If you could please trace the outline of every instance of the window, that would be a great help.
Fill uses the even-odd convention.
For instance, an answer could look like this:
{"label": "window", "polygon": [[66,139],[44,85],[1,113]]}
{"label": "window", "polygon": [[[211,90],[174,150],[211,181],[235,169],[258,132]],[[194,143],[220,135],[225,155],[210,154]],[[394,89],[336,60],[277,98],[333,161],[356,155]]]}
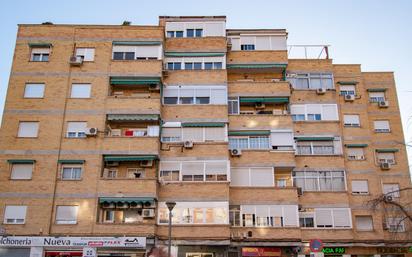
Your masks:
{"label": "window", "polygon": [[181,70],[181,63],[179,62],[168,62],[167,65],[167,69],[170,70]]}
{"label": "window", "polygon": [[95,49],[93,48],[76,48],[76,55],[77,57],[81,57],[84,62],[90,62],[94,61]]}
{"label": "window", "polygon": [[311,121],[317,121],[321,120],[324,121],[335,121],[339,120],[337,108],[337,104],[307,104],[303,105],[291,105],[291,113],[293,121],[304,121],[302,120]]}
{"label": "window", "polygon": [[304,191],[346,191],[346,179],[344,171],[293,171],[292,173],[293,183],[295,187],[300,187]]}
{"label": "window", "polygon": [[299,212],[299,219],[300,227],[308,227],[313,228],[314,226],[314,213],[308,212]]}
{"label": "window", "polygon": [[231,226],[237,227],[241,226],[241,219],[240,210],[240,206],[230,206],[229,215],[229,221]]}
{"label": "window", "polygon": [[223,181],[227,181],[228,177],[227,172],[228,168],[227,165],[227,161],[185,161],[181,162],[175,161],[165,161],[160,163],[160,179],[164,181]]}
{"label": "window", "polygon": [[85,131],[86,131],[87,126],[87,122],[68,122],[67,131],[67,137],[70,138],[82,138],[86,137]]}
{"label": "window", "polygon": [[292,85],[293,88],[298,89],[320,89],[318,88],[332,89],[334,88],[333,77],[332,73],[301,73],[299,74],[289,74],[288,76],[288,80]]}
{"label": "window", "polygon": [[344,95],[342,96],[349,95],[356,95],[356,89],[355,85],[341,85],[340,88],[340,95]]}
{"label": "window", "polygon": [[391,196],[395,198],[399,198],[400,196],[400,191],[399,184],[383,184],[383,194],[388,195],[386,196]]}
{"label": "window", "polygon": [[162,133],[161,142],[174,142],[191,141],[195,142],[216,141],[226,141],[226,127],[224,126],[222,127],[199,127],[195,128],[187,127],[182,128],[170,127],[165,127],[162,129]]}
{"label": "window", "polygon": [[24,224],[25,222],[27,207],[27,206],[10,205],[6,205],[5,207],[4,216],[4,224]]}
{"label": "window", "polygon": [[183,37],[183,31],[167,31],[167,37],[170,38],[176,37],[179,38]]}
{"label": "window", "polygon": [[315,217],[316,227],[319,228],[349,228],[352,226],[351,221],[351,216],[350,209],[348,208],[335,208],[331,209],[327,208],[316,208],[315,211]]}
{"label": "window", "polygon": [[340,138],[335,138],[335,140],[331,140],[326,138],[323,140],[318,140],[314,139],[313,141],[301,141],[298,137],[297,139],[296,154],[299,155],[332,155],[341,154],[341,147],[340,149],[341,143]]}
{"label": "window", "polygon": [[347,159],[351,161],[358,161],[365,160],[364,151],[364,149],[362,148],[347,148]]}
{"label": "window", "polygon": [[13,163],[11,169],[11,177],[9,177],[13,180],[19,180],[30,179],[32,178],[33,164],[21,164]]}
{"label": "window", "polygon": [[50,51],[50,47],[45,47],[43,48],[31,48],[31,58],[30,60],[34,62],[48,62],[49,60]]}
{"label": "window", "polygon": [[269,136],[249,136],[245,137],[229,137],[229,149],[267,149],[265,150],[271,149],[269,140]]}
{"label": "window", "polygon": [[40,84],[29,83],[25,85],[24,98],[43,98],[44,96],[44,94],[45,84],[42,83]]}
{"label": "window", "polygon": [[79,180],[81,179],[82,171],[82,167],[80,166],[76,166],[62,165],[61,172],[61,179],[64,180]]}
{"label": "window", "polygon": [[384,92],[369,92],[369,101],[373,103],[376,102],[385,101],[385,96]]}
{"label": "window", "polygon": [[202,63],[200,62],[185,62],[185,70],[201,70],[202,68]]}
{"label": "window", "polygon": [[391,152],[378,152],[377,155],[377,161],[379,164],[384,163],[394,164],[396,163],[395,158],[395,153]]}
{"label": "window", "polygon": [[218,69],[222,69],[222,62],[205,62],[204,65],[204,69],[207,70]]}
{"label": "window", "polygon": [[133,52],[114,52],[113,55],[113,60],[134,60],[135,58],[135,53]]}
{"label": "window", "polygon": [[241,205],[240,208],[241,222],[241,226],[246,227],[297,227],[299,223],[298,218],[297,220],[298,209],[296,205]]}
{"label": "window", "polygon": [[57,206],[56,215],[56,224],[76,224],[77,222],[78,206]]}
{"label": "window", "polygon": [[186,36],[189,37],[202,37],[203,33],[203,29],[187,29],[186,32]]}
{"label": "window", "polygon": [[[228,224],[228,202],[177,202],[172,212],[172,222],[175,224]],[[159,202],[159,207],[158,224],[168,224],[169,212],[164,202]]]}
{"label": "window", "polygon": [[242,44],[241,46],[241,50],[244,51],[250,51],[255,50],[255,45],[253,44]]}
{"label": "window", "polygon": [[278,131],[271,131],[271,140],[272,149],[277,150],[293,150],[294,148],[294,143],[293,132],[291,131],[284,131],[280,130]]}
{"label": "window", "polygon": [[369,194],[368,189],[368,180],[352,180],[352,194]]}
{"label": "window", "polygon": [[276,187],[280,187],[282,188],[287,186],[287,179],[277,179],[276,182]]}
{"label": "window", "polygon": [[169,86],[164,88],[163,99],[163,103],[166,104],[216,104],[223,105],[227,104],[227,88],[224,86],[186,86],[182,87],[176,86]]}
{"label": "window", "polygon": [[71,93],[71,98],[90,98],[91,90],[91,84],[72,84]]}
{"label": "window", "polygon": [[228,111],[229,115],[232,114],[239,114],[239,98],[237,97],[229,97],[228,102]]}
{"label": "window", "polygon": [[273,168],[270,167],[266,168],[262,167],[260,168],[231,168],[231,181],[230,186],[241,186],[250,187],[248,186],[257,187],[274,187],[274,173]]}
{"label": "window", "polygon": [[372,216],[355,216],[356,225],[357,231],[373,231],[373,221]]}
{"label": "window", "polygon": [[390,132],[390,125],[388,120],[375,120],[374,123],[374,131],[377,133],[386,133]]}
{"label": "window", "polygon": [[39,122],[20,122],[19,125],[18,133],[18,137],[23,138],[35,138],[38,136]]}
{"label": "window", "polygon": [[360,122],[359,115],[353,115],[345,114],[344,117],[344,126],[349,127],[360,127]]}
{"label": "window", "polygon": [[405,218],[399,217],[387,217],[386,220],[386,227],[389,231],[390,232],[405,232]]}

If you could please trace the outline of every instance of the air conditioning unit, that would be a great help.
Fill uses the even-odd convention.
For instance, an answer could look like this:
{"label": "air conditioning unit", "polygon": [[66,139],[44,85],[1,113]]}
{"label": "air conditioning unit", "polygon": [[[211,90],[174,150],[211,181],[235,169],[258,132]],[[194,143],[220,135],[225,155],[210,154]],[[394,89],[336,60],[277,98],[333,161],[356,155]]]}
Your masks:
{"label": "air conditioning unit", "polygon": [[69,61],[72,66],[78,66],[82,65],[83,61],[82,57],[76,56],[71,56]]}
{"label": "air conditioning unit", "polygon": [[142,204],[139,202],[131,202],[129,206],[129,208],[136,208],[141,209],[142,208]]}
{"label": "air conditioning unit", "polygon": [[354,101],[355,99],[355,95],[345,95],[344,98],[345,101]]}
{"label": "air conditioning unit", "polygon": [[285,76],[288,78],[292,78],[297,77],[297,74],[295,73],[289,73]]}
{"label": "air conditioning unit", "polygon": [[393,202],[394,198],[393,200],[393,196],[389,195],[385,195],[384,197],[384,201],[387,202]]}
{"label": "air conditioning unit", "polygon": [[154,91],[160,90],[160,85],[158,84],[150,84],[149,86],[149,90]]}
{"label": "air conditioning unit", "polygon": [[255,106],[256,109],[264,109],[265,108],[265,104],[263,103],[256,103]]}
{"label": "air conditioning unit", "polygon": [[130,207],[129,206],[129,204],[124,202],[119,202],[117,203],[116,204],[116,208],[121,208],[122,209]]}
{"label": "air conditioning unit", "polygon": [[109,167],[115,167],[119,166],[119,162],[114,162],[111,161],[107,162],[106,166]]}
{"label": "air conditioning unit", "polygon": [[183,144],[186,149],[190,149],[193,148],[193,141],[185,141],[184,144]]}
{"label": "air conditioning unit", "polygon": [[152,167],[153,165],[153,160],[145,160],[140,162],[140,167]]}
{"label": "air conditioning unit", "polygon": [[386,162],[382,162],[381,164],[380,162],[380,168],[383,170],[389,170],[391,168],[391,164]]}
{"label": "air conditioning unit", "polygon": [[303,194],[303,189],[300,187],[298,187],[297,190],[297,194],[298,196],[302,196]]}
{"label": "air conditioning unit", "polygon": [[241,149],[231,149],[230,152],[231,156],[241,156],[242,152]]}
{"label": "air conditioning unit", "polygon": [[324,88],[318,88],[317,90],[316,88],[316,92],[318,95],[322,95],[326,93],[326,89]]}
{"label": "air conditioning unit", "polygon": [[379,101],[378,106],[382,108],[387,108],[389,106],[389,102],[387,101]]}
{"label": "air conditioning unit", "polygon": [[103,202],[101,206],[103,208],[114,208],[117,206],[113,203],[107,202]]}
{"label": "air conditioning unit", "polygon": [[151,218],[155,216],[155,212],[154,209],[143,209],[142,212],[142,217],[147,218]]}
{"label": "air conditioning unit", "polygon": [[110,135],[114,137],[120,137],[121,135],[121,129],[113,129],[110,131]]}
{"label": "air conditioning unit", "polygon": [[88,136],[96,136],[98,131],[98,129],[96,128],[86,128],[86,130],[85,134]]}

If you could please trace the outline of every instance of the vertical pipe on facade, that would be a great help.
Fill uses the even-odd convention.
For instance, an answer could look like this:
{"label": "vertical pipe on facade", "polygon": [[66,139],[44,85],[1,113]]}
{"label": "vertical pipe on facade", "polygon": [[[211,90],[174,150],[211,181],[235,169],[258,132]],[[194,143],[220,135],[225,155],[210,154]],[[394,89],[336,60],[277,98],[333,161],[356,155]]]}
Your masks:
{"label": "vertical pipe on facade", "polygon": [[[55,207],[57,186],[58,181],[59,167],[60,165],[58,161],[60,159],[61,153],[62,142],[64,138],[64,129],[66,114],[68,98],[70,89],[71,73],[71,67],[69,63],[69,71],[67,81],[66,89],[66,93],[64,103],[63,113],[61,125],[60,138],[59,142],[57,158],[56,165],[56,171],[54,179],[54,185],[52,198],[52,202],[50,218],[48,233],[50,235],[52,230],[53,220],[53,219],[55,212]],[[73,28],[73,34],[72,38],[73,44],[73,52],[75,52],[76,43],[75,42],[76,28]]]}

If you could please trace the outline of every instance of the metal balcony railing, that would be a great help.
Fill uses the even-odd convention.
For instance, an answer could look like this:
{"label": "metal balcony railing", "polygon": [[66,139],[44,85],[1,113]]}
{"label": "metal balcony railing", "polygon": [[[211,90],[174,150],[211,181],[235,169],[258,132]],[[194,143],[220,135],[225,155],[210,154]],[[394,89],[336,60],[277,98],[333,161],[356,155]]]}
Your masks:
{"label": "metal balcony railing", "polygon": [[288,45],[288,58],[291,59],[330,59],[329,50],[330,45]]}

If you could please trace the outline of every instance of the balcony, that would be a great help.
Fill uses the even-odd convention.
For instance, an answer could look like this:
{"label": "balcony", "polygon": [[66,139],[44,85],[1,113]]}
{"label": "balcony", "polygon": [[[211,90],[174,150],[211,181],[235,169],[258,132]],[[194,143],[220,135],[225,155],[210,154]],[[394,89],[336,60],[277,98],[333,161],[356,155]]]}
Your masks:
{"label": "balcony", "polygon": [[330,55],[329,52],[330,45],[288,45],[288,58],[291,59],[330,59]]}
{"label": "balcony", "polygon": [[150,154],[159,155],[159,149],[160,145],[159,141],[159,137],[155,136],[154,137],[144,136],[108,136],[103,139],[103,145],[102,150],[105,152],[129,152],[145,154]]}
{"label": "balcony", "polygon": [[227,105],[198,104],[188,104],[186,105],[182,104],[177,105],[164,105],[162,111],[162,119],[166,120],[197,119],[203,119],[206,121],[210,121],[227,122]]}
{"label": "balcony", "polygon": [[[216,224],[206,225],[179,225],[173,224],[173,239],[178,240],[201,240],[199,239],[205,240],[209,239],[214,240],[226,240],[230,239],[230,225],[221,224],[215,225]],[[161,239],[167,239],[168,235],[168,226],[167,225],[163,226],[157,226],[157,231],[156,235]]]}
{"label": "balcony", "polygon": [[237,96],[242,97],[250,96],[248,97],[259,96],[266,96],[289,97],[291,94],[291,90],[289,82],[279,81],[274,80],[273,82],[266,82],[250,80],[243,80],[241,81],[233,81],[228,83],[228,92],[229,96],[233,97]]}
{"label": "balcony", "polygon": [[[159,188],[159,192],[158,196],[160,200],[175,199],[195,200],[202,199],[207,199],[211,201],[224,200],[228,201],[229,197],[229,182],[225,181],[220,181],[218,182],[162,182],[162,186]],[[213,194],[210,193],[213,192]]]}
{"label": "balcony", "polygon": [[262,241],[270,241],[270,240],[274,241],[280,239],[280,238],[285,241],[300,241],[301,235],[300,229],[296,227],[287,228],[261,227],[231,227],[231,237],[232,241],[241,241],[245,242]]}
{"label": "balcony", "polygon": [[[231,204],[253,204],[258,202],[262,203],[263,202],[271,203],[275,202],[279,202],[298,203],[298,199],[297,188],[293,187],[282,187],[284,188],[276,187],[230,187],[230,200]],[[275,175],[276,177],[276,170]]]}
{"label": "balcony", "polygon": [[149,76],[160,77],[162,74],[162,60],[112,60],[110,66],[110,74],[131,74],[141,76]]}
{"label": "balcony", "polygon": [[260,165],[265,164],[269,166],[275,167],[275,169],[280,168],[291,169],[296,166],[295,159],[295,151],[280,151],[268,149],[266,150],[262,149],[258,150],[248,149],[241,149],[241,156],[235,156],[230,159],[232,166],[237,166],[239,167],[247,165],[251,163],[260,164]]}
{"label": "balcony", "polygon": [[286,68],[288,61],[288,56],[286,50],[257,50],[253,51],[232,51],[228,52],[228,68],[235,69],[244,69],[237,65],[244,65],[248,64],[251,67],[245,67],[245,69],[248,69],[248,72],[255,71],[267,71],[271,73],[276,72],[282,72],[284,68]]}

